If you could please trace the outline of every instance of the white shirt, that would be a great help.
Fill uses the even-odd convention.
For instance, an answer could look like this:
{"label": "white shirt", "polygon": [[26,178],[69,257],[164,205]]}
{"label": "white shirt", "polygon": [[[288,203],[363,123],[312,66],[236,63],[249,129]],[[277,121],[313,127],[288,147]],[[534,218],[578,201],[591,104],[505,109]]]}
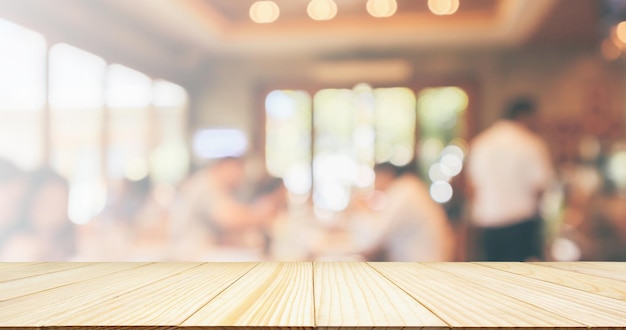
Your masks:
{"label": "white shirt", "polygon": [[448,222],[447,216],[442,206],[433,201],[430,196],[428,187],[417,177],[410,175],[403,175],[395,180],[385,191],[386,204],[380,215],[380,220],[383,228],[380,228],[381,240],[380,244],[386,250],[389,261],[418,261],[422,262],[443,261],[452,261],[454,245],[452,229]]}
{"label": "white shirt", "polygon": [[510,225],[518,223],[537,214],[538,210],[539,195],[549,184],[553,174],[548,148],[541,138],[520,124],[506,120],[501,120],[477,136],[470,146],[470,151],[468,163],[468,176],[475,188],[475,198],[472,207],[472,220],[475,225],[483,227],[496,227]]}

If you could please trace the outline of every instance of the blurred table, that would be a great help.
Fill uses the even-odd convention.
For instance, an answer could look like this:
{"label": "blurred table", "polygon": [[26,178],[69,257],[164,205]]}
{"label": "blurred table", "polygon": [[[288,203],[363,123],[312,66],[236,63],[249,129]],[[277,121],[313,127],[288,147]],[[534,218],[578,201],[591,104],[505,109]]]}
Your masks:
{"label": "blurred table", "polygon": [[626,263],[318,263],[302,262],[298,263],[0,263],[0,328],[16,328],[70,327],[74,330],[92,328],[152,328],[159,326],[170,328],[291,328],[448,328],[475,327],[626,328]]}

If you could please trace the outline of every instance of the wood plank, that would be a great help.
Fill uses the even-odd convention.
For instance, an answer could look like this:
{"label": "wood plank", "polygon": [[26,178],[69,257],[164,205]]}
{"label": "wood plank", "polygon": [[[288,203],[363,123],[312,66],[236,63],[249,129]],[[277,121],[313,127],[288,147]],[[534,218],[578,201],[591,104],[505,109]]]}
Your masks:
{"label": "wood plank", "polygon": [[424,265],[431,268],[441,270],[462,279],[468,280],[487,288],[536,306],[569,319],[574,320],[590,327],[626,326],[626,302],[538,280],[494,269],[477,264],[465,263],[433,263]]}
{"label": "wood plank", "polygon": [[583,264],[590,265],[594,267],[599,267],[613,269],[617,271],[626,271],[626,262],[612,262],[598,261],[594,261],[592,262],[580,262],[578,263]]}
{"label": "wood plank", "polygon": [[604,263],[592,262],[537,262],[531,264],[562,269],[596,276],[603,277],[626,282],[626,263],[609,263],[614,266],[610,266]]}
{"label": "wood plank", "polygon": [[477,263],[485,266],[532,278],[576,289],[604,296],[626,301],[626,284],[620,281],[608,278],[591,275],[549,267],[543,267],[535,264],[502,262],[491,262],[489,263]]}
{"label": "wood plank", "polygon": [[582,324],[535,306],[505,295],[450,274],[415,263],[370,263],[370,265],[421,303],[452,327],[470,327],[474,328],[489,327],[566,327],[571,328],[580,327],[585,328]]}
{"label": "wood plank", "polygon": [[316,323],[318,328],[351,327],[357,328],[388,327],[417,328],[428,327],[447,327],[447,324],[393,283],[365,263],[314,263],[314,282]]}
{"label": "wood plank", "polygon": [[88,263],[68,262],[57,262],[53,263],[35,263],[23,265],[23,267],[11,267],[6,269],[0,270],[0,283],[39,275],[44,274],[62,271],[74,268],[83,267],[88,265]]}
{"label": "wood plank", "polygon": [[33,276],[0,283],[0,301],[7,300],[26,295],[90,279],[96,278],[124,270],[141,266],[144,264],[126,263],[93,263],[85,266],[61,271]]}
{"label": "wood plank", "polygon": [[101,303],[61,317],[46,320],[51,324],[58,326],[88,326],[96,324],[100,326],[174,326],[181,323],[255,266],[257,263],[211,263],[195,267],[119,296]]}
{"label": "wood plank", "polygon": [[75,283],[68,285],[0,302],[0,318],[3,326],[16,327],[54,326],[49,320],[61,318],[65,315],[72,314],[102,303],[115,297],[148,285],[162,279],[200,265],[199,263],[159,263],[157,264],[148,264],[126,270],[101,277]]}
{"label": "wood plank", "polygon": [[436,328],[533,327],[556,328],[626,328],[626,283],[613,278],[623,273],[626,263],[583,262],[577,263],[462,263],[224,263],[100,263],[0,264],[0,273],[11,279],[0,283],[0,328],[40,329],[44,328],[99,329],[203,329],[210,328],[234,329],[255,327],[267,330],[277,328],[365,329]]}
{"label": "wood plank", "polygon": [[285,327],[310,328],[314,327],[313,287],[312,263],[262,263],[258,265],[184,322],[182,326],[241,327],[266,327],[270,328]]}
{"label": "wood plank", "polygon": [[39,262],[0,262],[0,270],[2,270],[12,268],[28,266],[36,264],[39,264]]}

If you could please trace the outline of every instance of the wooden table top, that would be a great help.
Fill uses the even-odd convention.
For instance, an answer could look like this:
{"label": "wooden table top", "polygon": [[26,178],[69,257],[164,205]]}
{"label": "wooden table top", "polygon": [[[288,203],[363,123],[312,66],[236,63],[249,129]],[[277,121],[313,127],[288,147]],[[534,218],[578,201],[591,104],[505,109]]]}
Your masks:
{"label": "wooden table top", "polygon": [[239,328],[429,328],[498,327],[587,328],[626,328],[626,263],[595,262],[591,263],[297,263],[0,263],[0,328],[31,328],[58,327],[114,329],[183,328],[197,329],[218,327]]}

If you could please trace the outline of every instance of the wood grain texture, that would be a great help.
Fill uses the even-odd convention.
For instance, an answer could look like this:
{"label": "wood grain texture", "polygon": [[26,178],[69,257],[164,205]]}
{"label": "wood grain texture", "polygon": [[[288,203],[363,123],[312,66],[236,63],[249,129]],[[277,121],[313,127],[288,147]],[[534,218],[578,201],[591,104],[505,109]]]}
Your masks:
{"label": "wood grain texture", "polygon": [[466,263],[462,264],[454,263],[432,263],[425,266],[437,269],[480,285],[486,288],[497,291],[503,294],[554,313],[566,318],[579,322],[589,327],[604,327],[614,325],[626,326],[626,302],[593,294],[586,292],[502,271],[477,264]]}
{"label": "wood grain texture", "polygon": [[533,305],[505,295],[501,293],[470,281],[464,280],[462,276],[456,276],[416,263],[371,263],[370,265],[421,303],[447,323],[453,327],[532,327],[551,328],[558,327],[575,328],[584,326],[580,323]]}
{"label": "wood grain texture", "polygon": [[626,329],[626,302],[624,298],[626,283],[619,280],[626,268],[626,263],[305,263],[44,263],[0,264],[0,274],[5,280],[0,282],[0,329],[84,330],[91,329],[114,330],[176,329],[183,330],[217,329],[231,330],[255,328],[259,330],[282,329],[428,329],[433,328],[476,329],[481,328]]}
{"label": "wood grain texture", "polygon": [[0,283],[10,281],[17,279],[21,279],[33,276],[61,271],[69,269],[87,266],[89,263],[79,263],[63,262],[61,263],[37,263],[27,264],[17,267],[11,267],[1,270],[0,271]]}
{"label": "wood grain texture", "polygon": [[481,265],[540,280],[596,294],[621,300],[626,302],[626,283],[609,278],[601,277],[550,267],[544,267],[539,264],[517,263],[493,262],[495,263],[479,263]]}
{"label": "wood grain texture", "polygon": [[255,267],[214,299],[200,309],[181,325],[186,326],[241,327],[252,325],[260,327],[279,328],[312,328],[314,324],[312,263],[262,263]]}
{"label": "wood grain texture", "polygon": [[90,307],[104,302],[112,298],[150,284],[159,280],[190,268],[199,266],[199,263],[161,263],[157,264],[145,264],[125,271],[71,284],[66,286],[56,288],[0,302],[0,319],[3,325],[12,327],[53,326],[56,320],[62,319],[69,315]]}
{"label": "wood grain texture", "polygon": [[532,263],[538,265],[566,270],[586,274],[618,280],[626,283],[626,263],[593,262],[542,262],[540,263]]}
{"label": "wood grain texture", "polygon": [[394,327],[411,328],[434,327],[447,327],[447,324],[397,286],[368,265],[364,263],[315,263],[314,281],[315,297],[316,324],[318,328],[351,327],[357,328],[366,327]]}
{"label": "wood grain texture", "polygon": [[40,264],[42,263],[32,262],[0,262],[0,270],[2,270],[12,268],[28,266],[35,264]]}
{"label": "wood grain texture", "polygon": [[48,273],[22,278],[0,283],[0,301],[7,300],[26,295],[86,280],[93,279],[113,273],[122,271],[140,266],[140,264],[126,263],[94,263],[89,264],[84,267],[73,268],[62,271]]}
{"label": "wood grain texture", "polygon": [[256,265],[256,263],[213,263],[191,268],[108,300],[73,313],[68,314],[56,320],[52,320],[55,326],[87,326],[93,324],[105,326],[142,326],[146,325],[165,326],[175,326],[180,324]]}

